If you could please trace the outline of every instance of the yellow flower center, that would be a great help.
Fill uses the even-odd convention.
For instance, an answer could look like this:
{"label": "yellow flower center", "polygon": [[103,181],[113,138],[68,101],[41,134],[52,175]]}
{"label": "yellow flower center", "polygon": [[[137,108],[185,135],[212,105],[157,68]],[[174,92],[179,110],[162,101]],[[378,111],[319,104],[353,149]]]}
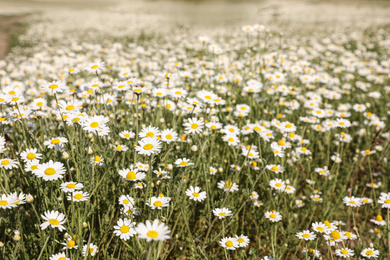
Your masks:
{"label": "yellow flower center", "polygon": [[191,194],[195,197],[199,197],[199,193],[195,192]]}
{"label": "yellow flower center", "polygon": [[366,255],[373,255],[375,253],[371,250],[368,250],[366,253]]}
{"label": "yellow flower center", "polygon": [[70,239],[67,243],[67,247],[69,248],[73,248],[71,247],[75,246],[75,241],[71,240]]}
{"label": "yellow flower center", "polygon": [[336,240],[339,239],[341,238],[339,237],[341,237],[339,232],[336,230],[335,230],[331,232],[330,236],[331,238]]}
{"label": "yellow flower center", "polygon": [[341,253],[345,255],[348,254],[348,250],[344,249],[340,251],[342,252]]}
{"label": "yellow flower center", "polygon": [[53,89],[53,90],[58,88],[59,86],[56,84],[52,84],[48,87],[51,89]]}
{"label": "yellow flower center", "polygon": [[274,171],[278,171],[278,167],[275,165],[273,166],[272,166],[271,170]]}
{"label": "yellow flower center", "polygon": [[27,158],[27,159],[32,160],[36,158],[34,157],[36,157],[34,153],[28,153]]}
{"label": "yellow flower center", "polygon": [[154,137],[154,133],[152,132],[148,132],[146,135],[146,137],[150,138],[153,137]]}
{"label": "yellow flower center", "polygon": [[193,129],[197,129],[198,128],[198,124],[194,123],[191,125],[192,130]]}
{"label": "yellow flower center", "polygon": [[383,219],[381,215],[377,215],[376,218],[377,221],[383,221]]}
{"label": "yellow flower center", "polygon": [[390,204],[390,199],[388,199],[386,200],[385,201],[386,204]]}
{"label": "yellow flower center", "polygon": [[226,213],[222,212],[218,214],[220,215],[218,216],[226,216]]}
{"label": "yellow flower center", "polygon": [[117,148],[117,151],[121,151],[123,149],[122,146],[117,146],[116,150]]}
{"label": "yellow flower center", "polygon": [[293,126],[290,124],[286,124],[285,127],[287,128],[291,128]]}
{"label": "yellow flower center", "polygon": [[60,140],[58,139],[53,139],[51,142],[51,144],[56,145],[54,144],[59,144],[60,142]]}
{"label": "yellow flower center", "polygon": [[239,243],[243,243],[245,240],[243,238],[239,238],[237,240]]}
{"label": "yellow flower center", "polygon": [[126,174],[126,179],[131,180],[133,180],[137,178],[136,173],[133,171],[129,171],[127,175]]}
{"label": "yellow flower center", "polygon": [[3,206],[8,205],[8,201],[6,200],[0,200],[0,206]]}
{"label": "yellow flower center", "polygon": [[1,165],[5,165],[3,166],[8,165],[10,164],[10,161],[8,160],[3,160],[1,163]]}
{"label": "yellow flower center", "polygon": [[69,110],[74,110],[75,108],[75,106],[74,105],[70,105],[66,107],[66,110],[71,111]]}
{"label": "yellow flower center", "polygon": [[153,205],[156,207],[161,207],[162,206],[162,202],[160,201],[155,201]]}
{"label": "yellow flower center", "polygon": [[153,231],[148,231],[147,236],[151,238],[157,238],[159,234],[157,233],[159,232]]}
{"label": "yellow flower center", "polygon": [[319,227],[315,228],[319,231],[323,231],[325,229],[321,227]]}
{"label": "yellow flower center", "polygon": [[124,225],[120,228],[120,231],[123,233],[128,233],[130,229],[128,226]]}
{"label": "yellow flower center", "polygon": [[278,145],[282,146],[286,145],[285,144],[284,140],[280,140],[278,143]]}
{"label": "yellow flower center", "polygon": [[96,65],[94,65],[90,67],[92,68],[90,69],[96,69],[100,66]]}
{"label": "yellow flower center", "polygon": [[189,164],[186,162],[180,162],[181,167],[182,166],[185,166]]}
{"label": "yellow flower center", "polygon": [[98,122],[94,122],[90,124],[90,127],[95,128],[99,126],[99,123]]}
{"label": "yellow flower center", "polygon": [[153,148],[153,145],[151,144],[147,144],[143,147],[145,150],[149,150]]}
{"label": "yellow flower center", "polygon": [[280,183],[276,183],[275,186],[277,187],[281,187],[283,185]]}
{"label": "yellow flower center", "polygon": [[228,241],[224,244],[228,247],[232,247],[233,246],[233,242],[229,240],[230,241]]}
{"label": "yellow flower center", "polygon": [[47,175],[54,175],[56,172],[57,171],[53,168],[48,168],[43,172]]}
{"label": "yellow flower center", "polygon": [[59,225],[59,221],[56,219],[49,219],[49,223],[53,225]]}
{"label": "yellow flower center", "polygon": [[276,219],[276,214],[272,213],[271,215],[270,213],[270,218],[275,219]]}
{"label": "yellow flower center", "polygon": [[69,184],[65,186],[68,187],[66,188],[72,189],[76,188],[76,184],[72,183]]}
{"label": "yellow flower center", "polygon": [[303,234],[302,237],[305,238],[309,238],[311,236],[308,234]]}
{"label": "yellow flower center", "polygon": [[82,194],[77,194],[73,197],[78,200],[79,200],[83,198]]}

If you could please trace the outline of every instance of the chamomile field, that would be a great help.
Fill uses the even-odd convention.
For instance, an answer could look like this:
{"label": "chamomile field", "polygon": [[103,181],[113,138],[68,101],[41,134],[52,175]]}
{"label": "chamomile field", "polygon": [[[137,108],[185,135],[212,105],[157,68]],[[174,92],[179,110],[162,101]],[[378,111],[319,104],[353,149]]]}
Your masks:
{"label": "chamomile field", "polygon": [[[125,30],[111,29],[123,16],[115,16],[94,27],[75,18],[64,27],[46,20],[50,11],[27,17],[19,28],[20,34],[12,37],[11,50],[0,65],[0,259],[43,260],[104,259],[281,259],[390,259],[390,161],[390,27],[378,16],[376,22],[340,27],[327,21],[325,29],[311,21],[304,33],[302,27],[281,21],[277,23],[244,23],[243,14],[249,12],[252,3],[246,4],[241,16],[231,23],[222,22],[209,32],[199,22],[194,30],[177,26],[175,21],[161,31],[144,28],[131,34]],[[143,19],[155,24],[167,18],[154,15]],[[55,17],[69,19],[69,13],[63,12]],[[198,16],[187,20],[196,23]]]}

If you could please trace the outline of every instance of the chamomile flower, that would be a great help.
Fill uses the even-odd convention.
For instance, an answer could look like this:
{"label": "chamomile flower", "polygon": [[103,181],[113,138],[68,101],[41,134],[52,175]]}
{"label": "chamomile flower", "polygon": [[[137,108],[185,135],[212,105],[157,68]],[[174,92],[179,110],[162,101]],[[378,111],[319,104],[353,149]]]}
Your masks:
{"label": "chamomile flower", "polygon": [[196,187],[190,186],[190,188],[186,190],[186,194],[189,198],[190,199],[195,201],[202,202],[206,197],[206,192],[204,191],[200,192],[201,188],[200,187]]}
{"label": "chamomile flower", "polygon": [[349,258],[353,256],[354,254],[353,250],[352,250],[348,248],[340,248],[335,251],[336,255],[336,256],[345,258]]}
{"label": "chamomile flower", "polygon": [[267,169],[277,174],[279,173],[283,173],[285,170],[286,169],[282,166],[280,165],[276,165],[272,164],[270,165],[266,165],[266,169]]}
{"label": "chamomile flower", "polygon": [[128,219],[121,219],[121,218],[117,221],[117,225],[113,227],[115,228],[114,233],[115,235],[121,237],[119,238],[125,241],[126,241],[130,239],[130,237],[132,237],[137,233],[134,228],[134,226],[137,224],[134,222],[132,222]]}
{"label": "chamomile flower", "polygon": [[357,198],[353,196],[351,197],[344,197],[343,201],[346,206],[355,207],[359,207],[363,204],[362,203],[360,198]]}
{"label": "chamomile flower", "polygon": [[272,188],[278,191],[283,191],[285,189],[286,185],[284,181],[280,179],[274,179],[272,180],[271,180],[269,184],[271,187]]}
{"label": "chamomile flower", "polygon": [[79,247],[76,245],[75,236],[73,237],[69,236],[65,241],[65,242],[60,244],[64,245],[63,250],[72,249],[76,249]]}
{"label": "chamomile flower", "polygon": [[139,133],[139,137],[144,138],[151,138],[156,137],[160,135],[160,132],[158,128],[157,127],[149,126],[148,127],[141,129],[143,130]]}
{"label": "chamomile flower", "polygon": [[169,197],[161,196],[163,197],[157,196],[159,197],[151,197],[145,204],[152,208],[150,209],[156,209],[156,208],[160,210],[164,207],[168,207],[171,200],[171,198]]}
{"label": "chamomile flower", "polygon": [[85,244],[83,247],[83,255],[84,257],[88,255],[95,256],[98,252],[99,251],[97,246],[92,243],[88,244]]}
{"label": "chamomile flower", "polygon": [[183,123],[183,125],[185,128],[186,135],[187,134],[197,134],[202,132],[204,126],[204,122],[195,118],[189,118],[186,123]]}
{"label": "chamomile flower", "polygon": [[15,160],[7,158],[3,159],[0,159],[0,168],[3,168],[9,170],[13,168],[17,168],[19,164],[19,162]]}
{"label": "chamomile flower", "polygon": [[166,129],[161,131],[161,140],[169,144],[169,143],[174,142],[178,139],[178,134],[173,130],[175,129]]}
{"label": "chamomile flower", "polygon": [[313,240],[317,237],[316,236],[313,232],[311,232],[308,230],[304,230],[303,232],[299,232],[295,235],[300,239],[302,239],[308,241]]}
{"label": "chamomile flower", "polygon": [[282,220],[282,215],[278,212],[274,210],[270,211],[265,212],[265,217],[271,221],[272,222],[278,222]]}
{"label": "chamomile flower", "polygon": [[114,145],[112,146],[115,151],[120,152],[125,152],[129,149],[128,146],[120,144],[116,145]]}
{"label": "chamomile flower", "polygon": [[313,223],[312,224],[312,229],[317,232],[322,233],[326,233],[328,230],[330,228],[323,223],[319,222],[315,222]]}
{"label": "chamomile flower", "polygon": [[89,193],[87,192],[77,191],[75,191],[71,193],[72,194],[67,196],[68,201],[71,201],[80,202],[89,200]]}
{"label": "chamomile flower", "polygon": [[171,232],[165,224],[160,222],[157,218],[152,222],[151,223],[148,219],[143,225],[143,223],[139,223],[135,229],[138,234],[138,237],[142,239],[146,239],[148,241],[146,242],[151,242],[153,240],[162,241],[168,239],[170,239],[169,233]]}
{"label": "chamomile flower", "polygon": [[231,210],[230,210],[227,208],[216,208],[213,210],[213,214],[220,219],[222,219],[228,216],[231,216],[232,214]]}
{"label": "chamomile flower", "polygon": [[133,181],[138,181],[143,180],[146,176],[147,175],[143,172],[139,172],[138,169],[128,168],[129,169],[125,169],[119,170],[119,174],[124,180]]}
{"label": "chamomile flower", "polygon": [[82,189],[85,186],[81,183],[73,182],[65,182],[60,185],[60,189],[64,192],[74,192],[74,191]]}
{"label": "chamomile flower", "polygon": [[105,65],[105,62],[92,62],[94,63],[89,63],[84,69],[89,72],[92,73],[97,73],[97,74],[101,73],[102,69],[104,69]]}
{"label": "chamomile flower", "polygon": [[53,148],[57,150],[63,148],[65,143],[69,142],[68,141],[66,138],[62,137],[56,137],[51,139],[50,139],[44,142],[44,145],[51,149]]}
{"label": "chamomile flower", "polygon": [[59,254],[54,254],[51,256],[50,256],[49,260],[70,260],[70,258],[66,257],[66,254],[64,253],[57,253]]}
{"label": "chamomile flower", "polygon": [[60,93],[66,90],[67,87],[66,86],[64,82],[60,81],[55,81],[51,82],[48,82],[42,85],[41,86],[42,91],[51,93],[56,94],[56,93]]}
{"label": "chamomile flower", "polygon": [[230,250],[234,250],[239,247],[240,247],[239,243],[236,238],[230,237],[225,237],[227,238],[223,238],[219,243],[220,245],[226,249]]}
{"label": "chamomile flower", "polygon": [[127,140],[131,139],[135,137],[135,133],[134,132],[125,130],[125,131],[120,132],[119,135],[122,138]]}
{"label": "chamomile flower", "polygon": [[236,235],[235,237],[238,243],[238,246],[241,247],[245,247],[249,244],[250,240],[248,237],[249,236],[246,236],[242,234],[239,236]]}
{"label": "chamomile flower", "polygon": [[16,196],[12,194],[10,195],[2,194],[0,198],[0,209],[7,209],[12,208],[17,206],[16,204],[17,200],[17,196]]}
{"label": "chamomile flower", "polygon": [[27,149],[20,154],[20,156],[25,162],[34,160],[35,159],[40,159],[42,158],[42,154],[38,153],[36,148],[31,148],[33,149]]}
{"label": "chamomile flower", "polygon": [[195,164],[191,162],[190,163],[190,159],[182,158],[182,159],[180,158],[175,161],[175,165],[178,167],[187,167]]}
{"label": "chamomile flower", "polygon": [[225,142],[230,146],[234,146],[238,145],[240,141],[239,137],[235,134],[227,134],[223,136],[222,139]]}
{"label": "chamomile flower", "polygon": [[377,225],[385,226],[387,223],[384,219],[383,221],[383,217],[381,215],[377,215],[374,219],[370,219],[370,222],[372,222],[376,224]]}
{"label": "chamomile flower", "polygon": [[382,208],[390,208],[390,192],[388,193],[384,193],[382,192],[379,198],[378,203],[381,204],[382,204]]}
{"label": "chamomile flower", "polygon": [[130,208],[134,207],[135,203],[134,198],[133,198],[128,195],[121,195],[119,198],[119,204],[124,206],[127,207],[132,207]]}
{"label": "chamomile flower", "polygon": [[238,191],[239,187],[237,184],[232,182],[228,180],[229,181],[225,181],[221,180],[223,181],[218,182],[217,187],[218,185],[218,188],[222,189],[227,192],[231,192]]}
{"label": "chamomile flower", "polygon": [[25,167],[26,168],[24,168],[26,172],[33,172],[38,169],[39,161],[39,160],[34,159],[34,160],[26,162]]}
{"label": "chamomile flower", "polygon": [[48,163],[39,164],[37,169],[33,173],[38,177],[42,178],[46,181],[53,181],[62,178],[65,173],[65,169],[63,163],[59,162],[53,162],[51,159]]}
{"label": "chamomile flower", "polygon": [[138,146],[135,146],[135,150],[139,153],[137,154],[145,155],[149,156],[153,154],[157,154],[160,153],[162,146],[161,140],[160,142],[157,137],[151,137],[149,138],[144,138],[139,141],[138,142]]}
{"label": "chamomile flower", "polygon": [[361,256],[367,258],[377,258],[380,254],[379,250],[377,250],[373,248],[370,247],[368,248],[363,249],[362,253],[361,251]]}
{"label": "chamomile flower", "polygon": [[310,248],[308,249],[304,249],[302,252],[302,253],[305,257],[307,254],[307,256],[316,258],[320,257],[320,252],[317,250]]}
{"label": "chamomile flower", "polygon": [[63,225],[66,221],[65,215],[62,213],[57,212],[59,211],[47,211],[41,216],[45,221],[40,226],[42,230],[43,230],[50,226],[52,228],[57,228],[61,231],[65,230],[65,228]]}

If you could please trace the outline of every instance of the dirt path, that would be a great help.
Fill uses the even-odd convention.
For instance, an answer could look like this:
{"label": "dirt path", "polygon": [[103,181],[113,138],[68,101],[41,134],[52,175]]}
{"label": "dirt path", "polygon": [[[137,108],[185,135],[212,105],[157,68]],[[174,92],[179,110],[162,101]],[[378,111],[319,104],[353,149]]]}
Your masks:
{"label": "dirt path", "polygon": [[3,59],[6,55],[8,51],[8,47],[11,39],[11,35],[12,31],[18,27],[18,23],[23,18],[16,16],[0,16],[0,59]]}

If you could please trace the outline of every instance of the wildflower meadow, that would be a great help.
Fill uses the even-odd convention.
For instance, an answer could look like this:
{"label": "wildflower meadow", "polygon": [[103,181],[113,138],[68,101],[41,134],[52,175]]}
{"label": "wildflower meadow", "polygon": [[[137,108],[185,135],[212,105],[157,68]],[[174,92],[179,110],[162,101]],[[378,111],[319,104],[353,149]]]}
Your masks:
{"label": "wildflower meadow", "polygon": [[390,259],[390,166],[388,158],[390,154],[390,37],[389,26],[333,33],[318,37],[282,34],[265,25],[251,24],[222,35],[180,33],[128,39],[114,39],[99,43],[75,42],[53,45],[40,45],[13,53],[0,62],[0,259],[44,260],[107,259]]}

